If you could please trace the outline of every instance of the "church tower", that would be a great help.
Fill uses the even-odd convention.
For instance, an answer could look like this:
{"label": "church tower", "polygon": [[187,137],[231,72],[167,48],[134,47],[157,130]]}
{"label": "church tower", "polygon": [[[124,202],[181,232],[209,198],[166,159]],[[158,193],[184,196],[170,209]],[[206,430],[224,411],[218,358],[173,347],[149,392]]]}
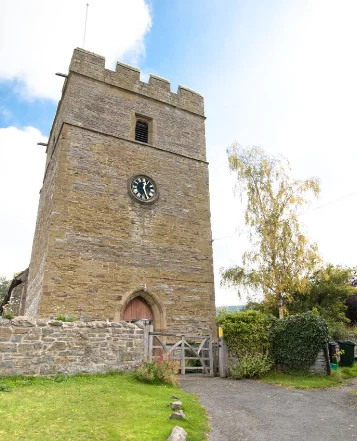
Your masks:
{"label": "church tower", "polygon": [[170,91],[170,82],[152,74],[148,83],[140,81],[140,70],[118,61],[115,72],[105,68],[105,58],[81,49],[75,49],[48,142],[45,174],[40,199],[29,273],[25,310],[26,315],[45,317],[68,314],[73,317],[132,321],[142,318],[151,319],[156,330],[183,333],[204,333],[215,328],[215,312],[208,176],[205,145],[205,124],[203,97],[191,90],[179,85],[177,94]]}

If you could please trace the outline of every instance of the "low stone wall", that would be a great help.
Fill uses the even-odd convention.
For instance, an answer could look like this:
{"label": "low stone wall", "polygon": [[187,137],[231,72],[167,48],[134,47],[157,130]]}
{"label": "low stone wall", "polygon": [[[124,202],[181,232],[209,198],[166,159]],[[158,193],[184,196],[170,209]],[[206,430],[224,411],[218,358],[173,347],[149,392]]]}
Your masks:
{"label": "low stone wall", "polygon": [[84,373],[104,373],[112,371],[121,371],[133,368],[144,358],[144,330],[134,324],[124,322],[112,323],[105,321],[79,322],[63,322],[55,320],[34,319],[27,317],[17,317],[12,320],[0,319],[0,375],[47,375],[59,373],[71,374]]}
{"label": "low stone wall", "polygon": [[323,375],[329,374],[331,373],[330,369],[328,351],[328,350],[327,346],[324,350],[320,350],[318,354],[316,359],[315,364],[310,367],[310,372],[314,374]]}

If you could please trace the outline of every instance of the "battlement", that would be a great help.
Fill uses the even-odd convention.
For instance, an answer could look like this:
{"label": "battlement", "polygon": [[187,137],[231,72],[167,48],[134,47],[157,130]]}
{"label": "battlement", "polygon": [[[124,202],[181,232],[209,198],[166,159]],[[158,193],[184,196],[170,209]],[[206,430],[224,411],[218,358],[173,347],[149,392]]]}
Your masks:
{"label": "battlement", "polygon": [[118,61],[115,72],[105,68],[105,59],[104,57],[77,47],[74,51],[69,69],[70,72],[77,73],[135,93],[143,95],[156,100],[161,101],[176,107],[204,116],[204,101],[202,96],[196,92],[190,89],[180,85],[178,89],[177,93],[171,92],[170,83],[167,79],[151,74],[148,83],[144,82],[140,80],[140,69]]}

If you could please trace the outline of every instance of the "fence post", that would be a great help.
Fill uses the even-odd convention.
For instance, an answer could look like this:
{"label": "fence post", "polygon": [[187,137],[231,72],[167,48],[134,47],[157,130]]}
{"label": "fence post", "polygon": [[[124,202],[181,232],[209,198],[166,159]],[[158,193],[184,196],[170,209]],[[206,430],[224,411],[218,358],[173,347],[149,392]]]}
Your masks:
{"label": "fence post", "polygon": [[148,357],[150,361],[152,361],[153,355],[153,335],[149,334],[152,332],[153,332],[153,325],[149,325],[148,328],[149,329],[148,336]]}
{"label": "fence post", "polygon": [[228,348],[225,341],[223,337],[219,337],[218,341],[219,353],[219,374],[221,378],[226,378],[228,374]]}
{"label": "fence post", "polygon": [[185,375],[185,343],[184,336],[182,336],[181,343],[181,353],[182,351],[181,358],[181,374],[184,375]]}
{"label": "fence post", "polygon": [[210,376],[213,377],[214,375],[213,358],[213,348],[212,337],[212,333],[210,333],[209,336],[209,354],[210,372]]}
{"label": "fence post", "polygon": [[149,337],[150,327],[149,322],[148,322],[144,324],[144,360],[147,360],[149,357]]}

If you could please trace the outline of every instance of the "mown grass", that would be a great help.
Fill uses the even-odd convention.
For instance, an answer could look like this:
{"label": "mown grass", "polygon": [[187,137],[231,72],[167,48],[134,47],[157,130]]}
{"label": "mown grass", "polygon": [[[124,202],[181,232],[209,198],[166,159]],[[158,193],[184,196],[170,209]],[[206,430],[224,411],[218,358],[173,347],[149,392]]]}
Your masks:
{"label": "mown grass", "polygon": [[259,381],[266,383],[273,384],[290,388],[299,388],[303,389],[324,388],[339,385],[350,379],[357,377],[357,365],[356,363],[351,367],[339,367],[337,371],[332,371],[331,376],[321,375],[311,375],[299,372],[283,372],[271,371]]}
{"label": "mown grass", "polygon": [[[138,382],[129,374],[109,374],[107,375],[88,375],[68,377],[60,376],[52,378],[4,377],[0,378],[0,438],[15,441],[41,441],[45,440],[72,441],[134,441],[138,440],[151,441],[166,440],[174,426],[178,424],[184,428],[188,434],[188,441],[204,441],[209,428],[206,413],[194,395],[187,394],[177,387],[166,385],[151,385]],[[183,409],[187,417],[187,421],[168,420],[172,410],[168,407],[173,395],[179,396],[183,403]],[[11,392],[1,391],[2,384],[9,388]]]}

